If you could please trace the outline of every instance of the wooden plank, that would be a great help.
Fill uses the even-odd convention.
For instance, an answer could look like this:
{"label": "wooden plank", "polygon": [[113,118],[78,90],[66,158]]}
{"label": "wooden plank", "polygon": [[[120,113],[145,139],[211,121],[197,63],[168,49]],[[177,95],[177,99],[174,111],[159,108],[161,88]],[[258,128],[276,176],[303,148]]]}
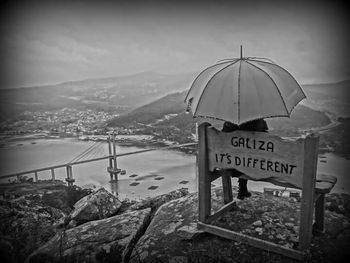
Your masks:
{"label": "wooden plank", "polygon": [[337,182],[337,177],[332,175],[324,174],[317,174],[316,179],[316,181],[328,182],[334,184]]}
{"label": "wooden plank", "polygon": [[209,216],[207,221],[210,222],[214,221],[215,220],[223,214],[228,211],[231,211],[236,205],[236,201],[231,201],[231,202],[226,204],[223,206],[213,214]]}
{"label": "wooden plank", "polygon": [[232,201],[233,199],[232,187],[232,183],[230,174],[227,171],[222,174],[223,193],[224,195],[224,203],[226,204]]}
{"label": "wooden plank", "polygon": [[315,187],[315,191],[318,193],[329,193],[333,188],[334,186],[335,185],[329,182],[325,182],[317,181]]}
{"label": "wooden plank", "polygon": [[312,226],[314,207],[315,188],[316,178],[317,165],[318,147],[319,137],[312,134],[306,137],[304,147],[304,157],[305,159],[304,164],[302,192],[300,219],[299,246],[301,250],[308,250],[310,246],[312,235]]}
{"label": "wooden plank", "polygon": [[261,132],[242,131],[238,130],[231,133],[221,132],[213,128],[208,128],[207,134],[209,163],[209,170],[212,171],[216,169],[235,169],[243,173],[251,180],[275,180],[292,185],[298,188],[302,188],[303,163],[304,139],[300,138],[287,139]]}
{"label": "wooden plank", "polygon": [[206,144],[207,146],[206,130],[209,125],[208,123],[204,123],[198,126],[198,142],[199,146],[198,161],[199,184],[198,185],[199,189],[198,193],[199,197],[199,221],[205,223],[210,215],[211,209],[211,178],[209,170],[208,161],[207,149]]}
{"label": "wooden plank", "polygon": [[304,260],[308,254],[304,252],[292,249],[267,241],[263,240],[243,234],[229,230],[215,226],[198,222],[198,228],[212,234],[217,235],[222,237],[240,242],[243,242],[252,246],[271,252],[273,252],[289,257],[299,260]]}
{"label": "wooden plank", "polygon": [[329,193],[337,182],[337,177],[330,175],[321,174],[317,174],[316,180],[316,184],[315,189],[316,187],[316,193]]}

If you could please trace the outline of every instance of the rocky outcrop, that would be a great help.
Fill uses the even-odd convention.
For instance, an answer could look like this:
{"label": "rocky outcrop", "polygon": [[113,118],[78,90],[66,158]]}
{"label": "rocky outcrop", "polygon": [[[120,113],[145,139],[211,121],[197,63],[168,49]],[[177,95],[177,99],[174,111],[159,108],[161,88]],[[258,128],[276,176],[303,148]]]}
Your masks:
{"label": "rocky outcrop", "polygon": [[181,188],[170,192],[166,194],[159,195],[159,196],[147,198],[131,205],[127,210],[138,210],[147,208],[151,208],[153,212],[157,212],[156,211],[159,207],[165,203],[169,202],[169,201],[183,197],[189,194],[189,192],[187,188]]}
{"label": "rocky outcrop", "polygon": [[133,211],[118,215],[105,219],[88,222],[77,227],[59,233],[43,246],[38,249],[28,258],[27,262],[118,262],[123,262],[128,260],[133,246],[135,242],[143,233],[149,222],[150,208],[142,210]]}
{"label": "rocky outcrop", "polygon": [[[145,233],[136,245],[131,256],[131,262],[166,262],[170,261],[179,262],[188,262],[189,258],[185,255],[192,249],[189,245],[196,236],[200,236],[204,232],[197,230],[196,224],[198,216],[198,197],[196,193],[168,202],[161,206],[155,214],[153,219],[146,232]],[[213,209],[217,208],[220,202],[220,196],[213,194]]]}
{"label": "rocky outcrop", "polygon": [[79,225],[89,221],[106,218],[116,214],[121,206],[121,202],[113,195],[102,187],[95,192],[91,193],[91,194],[84,197],[74,204],[74,209],[69,216],[69,217],[73,222],[70,223],[71,226]]}
{"label": "rocky outcrop", "polygon": [[[198,231],[196,226],[198,214],[198,197],[196,193],[167,203],[159,208],[147,230],[136,245],[131,256],[131,262],[241,262],[294,262],[292,259],[243,244]],[[298,223],[300,203],[292,198],[286,198],[266,196],[261,193],[253,193],[252,197],[239,202],[235,208],[217,219],[213,224],[258,238],[276,243],[287,247],[296,248],[298,240]],[[312,241],[311,254],[311,262],[333,262],[347,255],[348,251],[345,247],[350,246],[349,219],[345,214],[341,214],[326,210],[326,233],[321,236],[315,236]],[[221,189],[215,188],[212,195],[212,207],[214,211],[223,205]]]}
{"label": "rocky outcrop", "polygon": [[66,215],[61,210],[48,206],[43,205],[39,196],[28,194],[30,195],[23,196],[9,200],[0,200],[0,248],[2,261],[5,257],[7,259],[3,262],[23,262],[26,256],[49,240],[53,236],[56,234],[56,230],[53,225],[61,218],[62,218]]}
{"label": "rocky outcrop", "polygon": [[[23,262],[30,253],[29,262],[122,262],[142,262],[293,262],[293,260],[240,243],[198,231],[197,227],[198,209],[198,197],[196,193],[189,194],[185,189],[180,189],[167,194],[137,202],[128,200],[123,201],[121,208],[114,210],[112,196],[104,190],[100,190],[101,198],[89,203],[86,208],[82,209],[94,195],[87,196],[77,203],[76,208],[84,213],[88,215],[92,211],[102,211],[102,213],[96,213],[98,220],[85,223],[76,227],[76,222],[67,215],[73,206],[73,200],[86,193],[76,188],[68,188],[60,184],[53,185],[46,183],[37,185],[37,191],[33,185],[13,185],[11,189],[2,192],[0,187],[0,255],[3,262]],[[213,224],[258,238],[274,242],[287,247],[295,247],[297,243],[298,226],[300,203],[297,199],[267,196],[261,193],[253,193],[252,197],[239,202],[233,210],[219,217]],[[350,255],[350,196],[342,194],[331,194],[326,196],[325,233],[312,239],[310,262],[339,262]],[[213,212],[223,205],[222,189],[213,187],[212,196],[212,206]],[[97,209],[106,202],[112,205],[99,210]],[[101,220],[99,216],[111,217]],[[238,188],[234,187],[234,196]],[[87,216],[84,220],[91,220]]]}

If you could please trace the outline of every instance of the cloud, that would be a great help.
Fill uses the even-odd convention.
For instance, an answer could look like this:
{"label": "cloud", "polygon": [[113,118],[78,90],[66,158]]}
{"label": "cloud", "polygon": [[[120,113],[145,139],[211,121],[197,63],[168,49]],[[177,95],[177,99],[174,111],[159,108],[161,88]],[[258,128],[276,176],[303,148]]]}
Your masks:
{"label": "cloud", "polygon": [[[68,80],[120,75],[149,70],[165,73],[174,73],[199,71],[223,58],[239,56],[239,45],[243,43],[245,56],[258,56],[267,57],[289,70],[302,83],[309,80],[323,81],[327,78],[334,78],[342,72],[348,72],[348,67],[344,61],[347,57],[346,47],[345,26],[341,26],[342,19],[338,10],[324,5],[319,1],[314,5],[301,2],[285,5],[272,3],[268,1],[247,1],[238,5],[232,1],[203,1],[200,6],[189,2],[172,2],[158,1],[143,1],[140,5],[135,1],[131,1],[115,4],[114,1],[103,3],[84,1],[65,2],[53,1],[49,3],[19,5],[12,9],[13,15],[7,16],[0,28],[2,41],[1,50],[2,75],[8,76],[7,82],[14,86],[61,82]],[[328,65],[320,65],[327,60]]]}
{"label": "cloud", "polygon": [[18,55],[23,59],[28,61],[28,62],[32,61],[34,63],[45,63],[46,61],[71,64],[74,63],[86,63],[90,64],[94,62],[94,60],[108,55],[109,53],[107,50],[91,46],[85,43],[78,42],[71,38],[64,36],[57,36],[50,39],[49,43],[44,40],[17,40],[20,44]]}

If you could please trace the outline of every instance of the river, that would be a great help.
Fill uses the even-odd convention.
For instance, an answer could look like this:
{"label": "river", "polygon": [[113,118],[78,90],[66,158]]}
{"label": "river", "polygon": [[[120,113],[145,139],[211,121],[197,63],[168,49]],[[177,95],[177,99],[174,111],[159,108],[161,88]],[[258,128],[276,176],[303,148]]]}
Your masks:
{"label": "river", "polygon": [[[187,187],[190,192],[197,191],[196,164],[196,157],[179,151],[169,149],[152,151],[118,158],[118,167],[126,170],[126,175],[119,175],[119,181],[110,183],[110,178],[107,172],[108,160],[97,161],[73,166],[73,174],[78,186],[103,187],[122,198],[137,199],[154,196],[172,191],[181,187]],[[8,143],[0,149],[0,177],[2,175],[54,165],[67,163],[94,143],[81,141],[70,138],[64,139],[41,139],[19,140]],[[350,193],[350,177],[346,174],[350,169],[350,161],[331,153],[319,157],[318,172],[321,173],[337,175],[338,181],[332,192],[339,192]],[[275,187],[267,183],[257,182],[249,182],[249,189],[262,192],[264,187]],[[133,152],[142,149],[138,147],[117,145],[117,153]],[[100,143],[95,152],[100,156],[107,155],[108,151],[107,143]],[[55,169],[57,179],[65,180],[66,172],[64,168]],[[40,179],[47,179],[51,177],[50,173],[47,171],[38,173]],[[214,184],[219,185],[221,180],[216,180]],[[233,179],[234,185],[237,184],[237,180]],[[96,157],[91,154],[90,158]]]}

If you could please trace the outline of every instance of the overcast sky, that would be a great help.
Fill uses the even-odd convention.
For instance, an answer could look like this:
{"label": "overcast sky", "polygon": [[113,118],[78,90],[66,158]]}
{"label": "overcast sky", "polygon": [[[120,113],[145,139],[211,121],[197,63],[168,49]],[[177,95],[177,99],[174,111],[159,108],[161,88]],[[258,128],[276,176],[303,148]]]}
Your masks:
{"label": "overcast sky", "polygon": [[60,83],[65,81],[125,75],[143,71],[152,71],[169,74],[197,72],[221,59],[239,56],[239,45],[243,44],[244,56],[259,56],[269,58],[285,68],[302,84],[339,81],[350,78],[349,64],[347,60],[349,56],[346,7],[335,1],[256,1],[242,0],[243,4],[238,4],[234,1],[125,1],[80,1],[11,1],[11,4],[2,4],[1,13],[1,77],[0,88],[8,88]]}

